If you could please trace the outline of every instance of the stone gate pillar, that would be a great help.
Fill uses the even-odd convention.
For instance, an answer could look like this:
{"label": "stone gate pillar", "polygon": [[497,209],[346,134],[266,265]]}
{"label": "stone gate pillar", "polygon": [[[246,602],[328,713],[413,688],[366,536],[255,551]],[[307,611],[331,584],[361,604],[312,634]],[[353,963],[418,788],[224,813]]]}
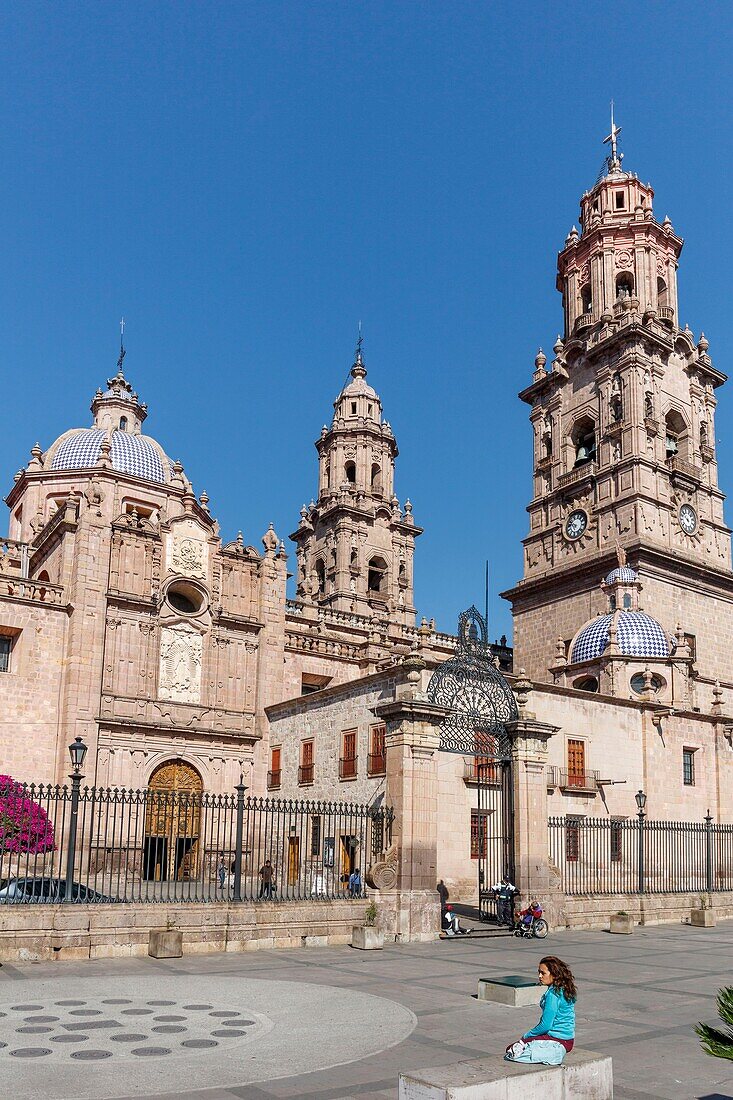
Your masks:
{"label": "stone gate pillar", "polygon": [[439,899],[437,894],[438,778],[437,756],[440,743],[440,724],[447,714],[446,709],[428,701],[420,689],[424,661],[418,654],[410,654],[403,663],[405,682],[398,684],[394,700],[380,704],[373,711],[386,723],[386,805],[394,810],[391,848],[384,861],[370,868],[371,884],[379,889],[380,925],[388,936],[392,933],[402,941],[430,940],[438,937],[440,926]]}
{"label": "stone gate pillar", "polygon": [[517,698],[519,717],[506,726],[511,742],[512,789],[514,821],[514,833],[513,837],[515,870],[515,882],[521,892],[523,905],[535,898],[554,911],[556,886],[550,873],[547,784],[547,745],[550,737],[558,732],[559,728],[540,721],[526,708],[532,685],[521,668],[514,688]]}

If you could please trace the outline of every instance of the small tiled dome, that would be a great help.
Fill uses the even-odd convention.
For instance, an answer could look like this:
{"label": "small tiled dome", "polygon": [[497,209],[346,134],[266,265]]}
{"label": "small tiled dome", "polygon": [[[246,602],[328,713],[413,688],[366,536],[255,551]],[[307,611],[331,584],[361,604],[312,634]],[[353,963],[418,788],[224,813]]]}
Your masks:
{"label": "small tiled dome", "polygon": [[616,642],[622,655],[633,657],[657,657],[666,658],[674,651],[676,644],[665,632],[658,622],[642,611],[625,610],[599,616],[583,627],[574,640],[571,650],[570,664],[597,659],[602,655],[609,643],[609,627],[615,614],[617,615],[616,628]]}
{"label": "small tiled dome", "polygon": [[617,566],[605,577],[605,583],[610,585],[619,582],[635,583],[638,579],[638,575],[635,570],[628,566]]}
{"label": "small tiled dome", "polygon": [[148,437],[117,429],[110,431],[97,428],[71,430],[53,446],[50,468],[54,470],[86,469],[94,466],[98,460],[103,441],[108,437],[111,441],[110,459],[113,468],[119,472],[150,481],[165,483],[168,479],[170,465],[158,444]]}

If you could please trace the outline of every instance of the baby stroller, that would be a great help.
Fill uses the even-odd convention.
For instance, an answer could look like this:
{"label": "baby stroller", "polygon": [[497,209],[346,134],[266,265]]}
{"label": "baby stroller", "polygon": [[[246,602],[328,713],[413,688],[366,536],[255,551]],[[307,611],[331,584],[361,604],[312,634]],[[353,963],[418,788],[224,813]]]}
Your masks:
{"label": "baby stroller", "polygon": [[516,937],[537,938],[545,938],[549,930],[547,922],[543,917],[543,908],[539,903],[533,901],[526,908],[515,913],[515,923],[513,933]]}

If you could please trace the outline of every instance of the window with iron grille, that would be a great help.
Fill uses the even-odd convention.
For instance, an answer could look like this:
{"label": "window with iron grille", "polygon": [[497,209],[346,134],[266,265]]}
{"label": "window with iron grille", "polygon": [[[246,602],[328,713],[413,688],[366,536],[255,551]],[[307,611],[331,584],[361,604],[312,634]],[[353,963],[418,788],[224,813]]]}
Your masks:
{"label": "window with iron grille", "polygon": [[497,782],[498,777],[498,771],[496,763],[496,757],[498,750],[498,738],[481,730],[475,730],[474,735],[474,749],[476,754],[473,759],[474,777],[485,783]]}
{"label": "window with iron grille", "polygon": [[0,636],[0,673],[6,673],[10,671],[10,657],[13,639],[8,636]]}
{"label": "window with iron grille", "polygon": [[610,858],[611,862],[621,862],[623,849],[623,826],[621,820],[611,820],[610,825]]}
{"label": "window with iron grille", "polygon": [[311,855],[314,857],[319,857],[321,845],[321,820],[320,816],[313,816],[311,820]]}
{"label": "window with iron grille", "polygon": [[471,811],[471,833],[470,837],[471,855],[472,859],[486,858],[487,852],[487,835],[488,815],[486,811],[472,810]]}
{"label": "window with iron grille", "polygon": [[386,728],[385,724],[379,724],[372,727],[370,731],[370,749],[368,759],[368,774],[372,776],[385,774],[386,770],[386,750],[385,746]]}
{"label": "window with iron grille", "polygon": [[273,747],[271,750],[271,763],[267,778],[267,783],[268,789],[278,789],[281,785],[281,747]]}
{"label": "window with iron grille", "polygon": [[577,862],[579,858],[580,838],[580,823],[579,819],[567,817],[566,821],[565,832],[565,856],[566,862]]}
{"label": "window with iron grille", "polygon": [[695,785],[695,749],[683,748],[683,781],[684,785]]}
{"label": "window with iron grille", "polygon": [[298,771],[298,780],[299,784],[311,784],[314,780],[314,742],[311,740],[301,742],[301,759]]}

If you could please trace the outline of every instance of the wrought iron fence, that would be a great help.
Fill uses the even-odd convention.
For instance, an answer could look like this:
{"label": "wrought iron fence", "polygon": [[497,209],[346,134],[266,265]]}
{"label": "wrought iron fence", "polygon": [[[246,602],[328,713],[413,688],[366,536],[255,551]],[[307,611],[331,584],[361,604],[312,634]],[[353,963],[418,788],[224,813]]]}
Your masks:
{"label": "wrought iron fence", "polygon": [[[353,897],[348,880],[352,871],[359,868],[362,878],[368,866],[391,844],[392,810],[363,804],[246,797],[243,784],[231,795],[194,794],[141,790],[82,788],[73,782],[71,786],[19,785],[15,797],[16,812],[4,816],[0,805],[0,904],[38,902],[141,902],[286,901]],[[52,826],[34,853],[23,820],[23,804],[26,815],[44,813]]]}
{"label": "wrought iron fence", "polygon": [[550,817],[549,822],[550,860],[561,876],[563,892],[573,895],[583,894],[688,893],[733,890],[733,825],[715,824],[709,814],[702,822],[650,821],[643,814],[624,820],[566,817]]}

